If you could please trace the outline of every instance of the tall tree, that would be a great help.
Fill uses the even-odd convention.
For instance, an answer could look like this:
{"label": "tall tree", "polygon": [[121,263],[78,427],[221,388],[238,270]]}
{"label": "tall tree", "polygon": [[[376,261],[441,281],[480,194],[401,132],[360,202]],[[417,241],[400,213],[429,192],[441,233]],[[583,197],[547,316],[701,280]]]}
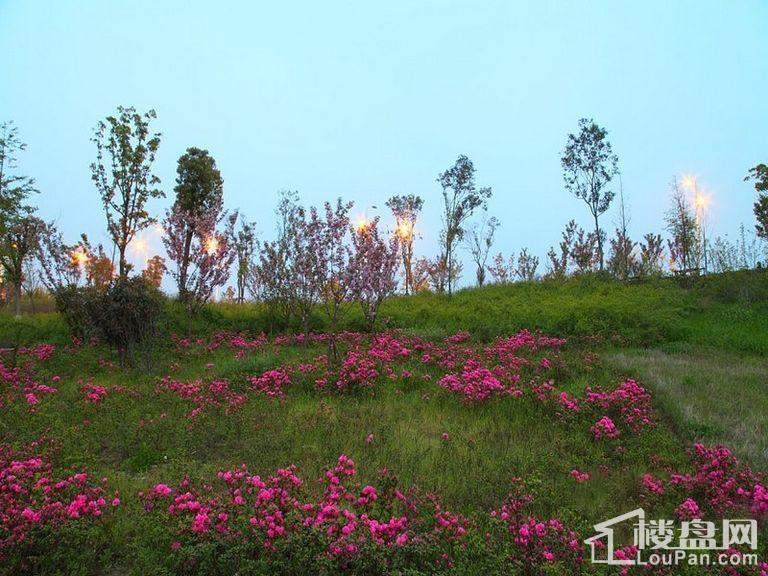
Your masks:
{"label": "tall tree", "polygon": [[153,109],[141,115],[134,108],[119,106],[116,115],[110,116],[97,124],[92,140],[97,146],[97,160],[91,164],[92,179],[100,194],[107,220],[107,229],[119,253],[119,276],[126,279],[131,267],[126,258],[127,247],[136,234],[156,221],[145,209],[148,199],[164,197],[164,193],[156,186],[161,182],[152,172],[152,166],[160,141],[160,133],[150,133],[150,122],[157,117]]}
{"label": "tall tree", "polygon": [[757,235],[761,238],[768,240],[768,165],[764,164],[759,164],[748,171],[748,175],[745,177],[745,181],[754,180],[754,187],[758,194],[758,198],[754,205],[754,213],[757,221],[756,224]]}
{"label": "tall tree", "polygon": [[236,299],[237,303],[243,303],[245,298],[245,292],[248,281],[252,277],[253,259],[253,255],[256,248],[255,222],[249,222],[244,219],[241,219],[239,228],[235,237],[235,246],[237,257],[237,271],[236,280],[237,284]]}
{"label": "tall tree", "polygon": [[441,184],[444,203],[443,226],[441,233],[442,252],[440,260],[444,263],[445,273],[440,277],[445,279],[445,284],[439,284],[439,291],[444,290],[446,285],[449,295],[452,291],[454,278],[458,275],[455,269],[454,254],[456,243],[462,239],[465,231],[463,227],[464,223],[478,207],[484,206],[492,194],[492,189],[488,187],[477,189],[474,181],[475,169],[471,160],[466,155],[460,155],[453,166],[438,176],[437,181]]}
{"label": "tall tree", "polygon": [[607,138],[607,131],[599,126],[591,119],[581,118],[579,122],[579,134],[569,134],[567,142],[561,161],[566,189],[586,203],[594,220],[594,234],[597,244],[597,252],[600,270],[604,269],[604,236],[599,226],[599,218],[609,207],[614,195],[607,187],[618,171],[618,157],[613,153],[611,145]]}
{"label": "tall tree", "polygon": [[399,241],[404,272],[405,282],[405,293],[408,294],[414,291],[413,270],[412,266],[413,252],[413,244],[416,222],[423,206],[423,199],[416,195],[410,194],[391,197],[386,204],[392,212],[396,220],[396,235]]}
{"label": "tall tree", "polygon": [[16,126],[11,122],[3,122],[0,126],[0,231],[9,226],[16,220],[32,212],[32,208],[24,204],[28,197],[33,193],[37,192],[33,179],[22,175],[14,174],[18,164],[18,153],[26,149],[26,144],[20,140]]}
{"label": "tall tree", "polygon": [[191,147],[178,160],[173,211],[186,215],[178,220],[185,228],[179,231],[182,236],[181,250],[177,263],[178,271],[176,275],[179,298],[184,301],[188,296],[189,269],[193,240],[196,233],[195,225],[208,213],[217,210],[222,205],[223,187],[223,180],[214,160],[207,150]]}
{"label": "tall tree", "polygon": [[665,216],[666,228],[671,237],[668,241],[668,245],[672,264],[678,272],[684,275],[698,272],[698,235],[696,218],[684,193],[680,188],[675,177],[671,186],[671,205]]}
{"label": "tall tree", "polygon": [[347,277],[344,281],[349,283],[352,297],[360,302],[368,330],[373,332],[380,304],[394,292],[397,285],[396,275],[398,266],[398,246],[399,240],[397,236],[387,239],[380,237],[378,226],[378,217],[365,226],[357,227],[352,233],[352,245]]}
{"label": "tall tree", "polygon": [[43,231],[45,225],[42,220],[34,216],[28,216],[20,218],[16,218],[10,226],[5,227],[0,236],[0,263],[6,280],[13,286],[14,294],[15,315],[19,317],[21,309],[22,286],[25,279],[24,275],[25,265],[37,248],[40,235]]}

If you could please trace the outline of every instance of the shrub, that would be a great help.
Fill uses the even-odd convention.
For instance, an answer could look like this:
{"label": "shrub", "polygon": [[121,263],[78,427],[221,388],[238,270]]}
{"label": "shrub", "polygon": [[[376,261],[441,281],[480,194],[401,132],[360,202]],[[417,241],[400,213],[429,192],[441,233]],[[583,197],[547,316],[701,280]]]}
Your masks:
{"label": "shrub", "polygon": [[163,309],[162,293],[140,276],[126,279],[117,278],[111,282],[107,289],[89,301],[88,308],[88,316],[99,336],[103,341],[117,350],[122,366],[126,360],[132,363],[135,358],[136,347],[155,335],[159,318]]}
{"label": "shrub", "polygon": [[89,311],[93,302],[98,296],[96,289],[89,287],[80,287],[73,285],[68,285],[57,289],[54,296],[57,310],[63,319],[72,337],[82,340],[93,335],[94,328],[89,315]]}

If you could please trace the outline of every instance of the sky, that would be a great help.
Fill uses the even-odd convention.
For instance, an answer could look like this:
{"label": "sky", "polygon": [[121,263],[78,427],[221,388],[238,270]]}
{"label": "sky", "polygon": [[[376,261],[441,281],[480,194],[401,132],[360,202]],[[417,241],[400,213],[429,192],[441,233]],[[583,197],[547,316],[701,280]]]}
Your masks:
{"label": "sky", "polygon": [[[753,229],[754,188],[743,179],[749,167],[768,160],[768,1],[511,1],[389,0],[385,2],[260,2],[0,0],[0,120],[14,120],[28,148],[20,157],[20,172],[36,178],[40,215],[57,221],[69,242],[85,231],[93,241],[108,244],[105,218],[88,170],[96,155],[91,136],[96,123],[122,105],[158,112],[154,127],[164,135],[154,168],[168,197],[150,203],[151,212],[160,216],[172,202],[176,160],[190,145],[210,150],[223,174],[225,205],[256,221],[262,239],[274,236],[274,211],[280,189],[297,190],[304,204],[315,205],[339,196],[355,202],[354,215],[387,217],[386,199],[395,194],[418,193],[425,201],[416,256],[436,255],[442,199],[436,177],[464,153],[475,163],[477,184],[494,188],[487,212],[502,220],[493,252],[511,253],[524,247],[543,258],[570,218],[590,227],[588,208],[564,189],[560,157],[567,136],[585,116],[605,127],[619,160],[632,235],[662,231],[672,177],[692,173],[712,200],[708,214],[710,234],[736,238],[741,222]],[[615,204],[602,218],[604,228],[612,229],[618,214]],[[156,230],[146,235],[153,252],[162,250]],[[465,282],[475,276],[467,263]]]}

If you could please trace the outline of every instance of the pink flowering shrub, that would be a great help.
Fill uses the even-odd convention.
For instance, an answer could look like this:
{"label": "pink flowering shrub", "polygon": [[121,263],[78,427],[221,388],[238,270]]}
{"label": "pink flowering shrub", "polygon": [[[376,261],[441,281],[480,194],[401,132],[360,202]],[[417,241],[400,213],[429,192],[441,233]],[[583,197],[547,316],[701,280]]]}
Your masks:
{"label": "pink flowering shrub", "polygon": [[624,382],[617,388],[609,393],[601,390],[588,388],[585,395],[585,401],[598,407],[609,414],[635,432],[639,431],[654,424],[650,395],[646,389],[638,384],[635,380],[629,379]]}
{"label": "pink flowering shrub", "polygon": [[[499,510],[492,511],[490,516],[501,524],[513,546],[513,553],[507,555],[507,562],[510,567],[510,574],[519,570],[522,573],[540,573],[547,566],[559,565],[573,570],[584,561],[584,553],[582,539],[576,532],[566,527],[561,520],[555,518],[540,520],[523,512],[533,498],[523,492],[518,485]],[[533,567],[538,567],[538,571],[530,572]]]}
{"label": "pink flowering shrub", "polygon": [[86,383],[88,384],[83,385],[83,388],[86,400],[91,403],[97,404],[101,402],[107,395],[107,389],[103,386],[95,385],[91,383]]}
{"label": "pink flowering shrub", "polygon": [[374,386],[376,380],[379,375],[377,364],[374,358],[360,351],[352,350],[347,353],[341,365],[335,387],[340,390],[345,390],[367,388]]}
{"label": "pink flowering shrub", "polygon": [[186,478],[176,489],[160,483],[140,494],[148,513],[161,515],[178,536],[179,548],[204,540],[249,541],[267,554],[277,552],[292,543],[305,541],[310,537],[322,543],[316,553],[345,565],[353,561],[364,549],[394,550],[417,546],[447,555],[453,547],[464,540],[468,527],[467,519],[442,508],[435,497],[419,498],[412,491],[400,492],[395,479],[386,473],[382,475],[383,486],[378,488],[353,482],[357,472],[353,460],[343,454],[321,480],[322,494],[314,497],[298,474],[295,466],[279,469],[273,475],[264,478],[250,473],[245,466],[219,472],[215,484],[195,487]]}
{"label": "pink flowering shrub", "polygon": [[191,402],[195,407],[186,415],[190,419],[194,419],[198,416],[208,407],[223,407],[226,413],[230,413],[240,407],[247,399],[247,395],[231,390],[228,380],[216,380],[206,386],[200,379],[192,382],[177,381],[166,375],[159,383],[157,389],[158,393],[169,392],[180,398]]}
{"label": "pink flowering shrub", "polygon": [[283,399],[285,396],[285,390],[290,386],[291,382],[290,377],[285,369],[280,368],[264,372],[261,376],[250,378],[251,389],[272,398]]}
{"label": "pink flowering shrub", "polygon": [[438,384],[443,388],[462,395],[466,401],[480,402],[486,400],[492,396],[504,394],[509,391],[490,370],[481,366],[477,361],[469,360],[464,366],[461,372],[457,374],[447,374],[439,380]]}
{"label": "pink flowering shrub", "polygon": [[[10,367],[0,362],[0,409],[22,398],[32,412],[40,402],[43,396],[56,393],[58,388],[38,383],[30,365]],[[59,377],[54,377],[53,382],[57,381]]]}
{"label": "pink flowering shrub", "polygon": [[[722,446],[708,447],[701,444],[696,444],[691,455],[695,471],[691,474],[672,473],[669,484],[686,498],[696,502],[700,505],[706,504],[717,516],[725,516],[739,513],[748,514],[763,521],[768,518],[768,495],[765,478],[754,472],[735,457],[730,450]],[[688,505],[685,510],[693,508]]]}
{"label": "pink flowering shrub", "polygon": [[32,544],[32,533],[41,530],[55,530],[64,524],[77,521],[89,521],[100,517],[110,508],[120,503],[115,495],[109,504],[103,486],[94,482],[88,473],[77,473],[57,479],[53,476],[51,463],[45,456],[24,452],[18,452],[6,445],[0,445],[0,561],[15,548],[27,544]]}
{"label": "pink flowering shrub", "polygon": [[612,420],[607,416],[603,416],[590,428],[596,440],[604,438],[615,439],[621,434]]}

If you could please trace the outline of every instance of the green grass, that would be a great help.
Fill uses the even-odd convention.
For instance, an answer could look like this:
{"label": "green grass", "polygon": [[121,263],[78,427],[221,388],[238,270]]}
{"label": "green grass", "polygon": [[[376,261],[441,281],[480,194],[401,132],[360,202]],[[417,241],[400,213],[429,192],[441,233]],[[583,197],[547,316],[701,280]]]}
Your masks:
{"label": "green grass", "polygon": [[[403,484],[438,494],[448,508],[476,517],[499,506],[516,476],[524,478],[538,496],[530,512],[546,517],[555,515],[586,532],[594,522],[625,511],[626,502],[639,499],[639,476],[648,470],[653,456],[670,465],[684,466],[684,449],[665,423],[644,434],[625,438],[626,454],[616,455],[610,444],[595,442],[589,429],[593,420],[563,420],[529,394],[520,399],[502,398],[472,406],[420,377],[383,381],[375,390],[344,394],[319,392],[308,382],[290,390],[283,403],[252,394],[244,406],[230,415],[211,407],[195,420],[187,418],[193,404],[168,393],[157,393],[158,378],[170,372],[175,361],[180,366],[173,376],[181,380],[227,378],[235,389],[245,388],[246,377],[285,363],[313,357],[319,350],[299,346],[258,353],[237,361],[229,349],[201,354],[165,355],[148,374],[99,366],[99,358],[112,357],[102,348],[84,348],[75,353],[57,353],[51,361],[41,364],[38,376],[45,383],[55,374],[62,376],[58,393],[44,398],[40,408],[31,414],[23,402],[8,406],[0,423],[0,440],[21,446],[42,436],[55,439],[56,469],[87,469],[97,477],[109,477],[111,489],[118,489],[127,504],[119,519],[109,524],[108,534],[89,535],[106,556],[96,562],[101,569],[139,574],[160,573],[168,559],[167,546],[157,548],[155,532],[134,500],[137,493],[160,482],[176,484],[187,474],[194,480],[210,481],[218,471],[246,463],[252,472],[266,474],[294,462],[305,479],[318,478],[343,452],[358,462],[361,482],[375,484],[379,469],[389,468]],[[557,374],[557,385],[577,395],[588,385],[615,386],[616,374],[602,366],[585,367],[579,348],[566,353],[566,368]],[[80,379],[87,374],[94,384],[125,386],[126,393],[112,392],[99,405],[84,402]],[[575,467],[600,479],[579,486],[568,474]],[[412,367],[419,375],[424,372],[415,361]],[[426,372],[436,377],[441,373],[430,367]],[[599,470],[600,464],[610,467],[607,475]],[[373,443],[366,444],[367,434],[373,434]]]}
{"label": "green grass", "polygon": [[689,441],[710,444],[721,443],[730,447],[740,456],[760,469],[768,470],[768,363],[763,356],[736,355],[713,348],[700,348],[687,346],[682,348],[638,350],[619,350],[604,354],[605,360],[619,371],[637,377],[652,388],[656,399],[681,436]]}
{"label": "green grass", "polygon": [[[4,408],[0,420],[0,441],[19,446],[43,436],[53,440],[56,470],[87,468],[123,495],[124,507],[101,533],[67,532],[68,546],[81,537],[89,548],[76,569],[64,546],[47,556],[48,573],[65,567],[74,573],[166,574],[171,534],[147,520],[134,495],[158,482],[177,483],[188,473],[194,480],[210,480],[218,470],[247,462],[251,471],[264,474],[294,462],[305,479],[317,478],[343,452],[358,461],[361,482],[374,482],[381,467],[393,471],[402,483],[437,493],[449,508],[476,517],[499,505],[516,477],[524,477],[538,496],[530,512],[543,516],[556,515],[588,534],[591,525],[640,503],[639,476],[645,472],[686,466],[685,450],[693,441],[728,444],[755,468],[768,470],[768,364],[768,305],[765,300],[766,272],[753,272],[705,279],[689,289],[670,279],[627,285],[594,277],[576,278],[563,283],[512,284],[460,291],[452,297],[430,294],[392,298],[382,308],[383,325],[433,339],[467,329],[478,343],[527,328],[567,337],[566,368],[557,374],[555,385],[574,394],[596,385],[612,387],[624,377],[635,376],[652,391],[660,422],[654,430],[622,439],[626,452],[619,454],[591,437],[588,420],[565,421],[531,397],[501,399],[469,406],[434,384],[442,373],[428,368],[432,381],[415,378],[384,379],[373,391],[344,394],[316,391],[309,381],[290,390],[283,403],[252,394],[242,408],[232,413],[209,408],[194,421],[186,417],[193,405],[171,394],[157,392],[158,379],[170,373],[183,380],[227,378],[234,389],[245,389],[247,378],[279,365],[309,359],[322,350],[302,347],[267,349],[237,361],[229,350],[177,354],[168,344],[169,333],[210,334],[219,330],[263,330],[291,328],[270,320],[265,305],[211,304],[196,318],[187,318],[180,307],[169,301],[160,339],[147,369],[122,371],[100,365],[99,359],[114,359],[114,353],[101,347],[85,347],[73,354],[61,351],[69,336],[59,316],[49,313],[14,318],[0,314],[0,344],[51,341],[61,346],[52,360],[40,366],[41,382],[60,374],[59,393],[44,398],[41,408],[31,414],[22,401]],[[126,393],[113,392],[99,405],[83,402],[81,379],[108,386],[125,386]],[[356,307],[348,307],[344,327],[358,330],[363,323]],[[596,480],[577,485],[568,474],[574,468],[591,473]],[[584,354],[597,351],[601,362],[584,363]],[[323,330],[323,319],[317,314],[312,328]],[[658,514],[671,514],[671,503],[664,503]]]}

